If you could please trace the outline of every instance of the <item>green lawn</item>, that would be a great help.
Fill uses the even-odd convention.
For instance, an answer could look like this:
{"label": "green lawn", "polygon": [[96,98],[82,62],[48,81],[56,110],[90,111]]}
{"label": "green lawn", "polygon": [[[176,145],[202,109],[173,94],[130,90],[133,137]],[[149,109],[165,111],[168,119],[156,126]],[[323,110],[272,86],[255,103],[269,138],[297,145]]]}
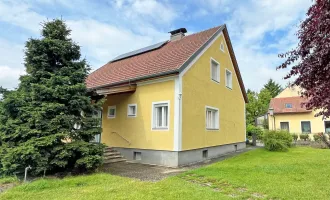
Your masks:
{"label": "green lawn", "polygon": [[12,189],[0,195],[0,199],[22,199],[26,200],[31,199],[114,199],[141,199],[145,200],[152,199],[265,199],[329,199],[330,195],[330,150],[326,150],[307,148],[294,148],[287,152],[268,152],[262,149],[254,150],[224,161],[205,167],[187,172],[178,176],[172,177],[156,183],[146,182],[104,174],[96,174],[92,175],[66,178],[61,180],[57,179],[43,179],[27,184],[23,184]]}

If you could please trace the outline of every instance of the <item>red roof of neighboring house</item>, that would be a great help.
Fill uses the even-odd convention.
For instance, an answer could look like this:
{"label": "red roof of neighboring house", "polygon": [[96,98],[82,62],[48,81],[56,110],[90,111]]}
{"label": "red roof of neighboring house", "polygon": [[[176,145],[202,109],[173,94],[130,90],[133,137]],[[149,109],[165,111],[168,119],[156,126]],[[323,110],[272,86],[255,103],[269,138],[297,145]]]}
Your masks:
{"label": "red roof of neighboring house", "polygon": [[[273,108],[275,114],[288,113],[299,113],[310,112],[313,110],[307,110],[303,105],[302,107],[302,103],[306,102],[306,99],[299,96],[297,96],[293,97],[275,98],[271,99],[270,106],[270,108]],[[285,104],[291,104],[292,106],[292,108],[286,108]]]}
{"label": "red roof of neighboring house", "polygon": [[219,32],[223,31],[233,63],[241,88],[245,101],[248,101],[244,86],[238,66],[229,37],[225,24],[224,25],[186,36],[181,39],[174,41],[169,41],[162,46],[160,48],[122,59],[115,61],[111,61],[89,75],[86,81],[87,87],[89,89],[95,89],[130,83],[134,83],[135,81],[159,76],[163,76],[173,74],[177,74],[187,66],[207,45]]}

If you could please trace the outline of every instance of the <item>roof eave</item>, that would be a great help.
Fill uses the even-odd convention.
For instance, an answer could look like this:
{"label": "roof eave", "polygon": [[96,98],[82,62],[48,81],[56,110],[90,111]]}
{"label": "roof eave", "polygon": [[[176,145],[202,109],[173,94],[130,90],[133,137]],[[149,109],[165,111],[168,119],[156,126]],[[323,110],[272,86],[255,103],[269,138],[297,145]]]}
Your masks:
{"label": "roof eave", "polygon": [[169,75],[173,74],[177,74],[180,72],[177,70],[172,70],[170,71],[169,71],[153,74],[139,77],[131,79],[129,79],[122,81],[109,84],[107,84],[95,87],[87,88],[88,91],[91,91],[99,89],[108,87],[112,87],[125,84],[132,83],[143,80],[153,78]]}

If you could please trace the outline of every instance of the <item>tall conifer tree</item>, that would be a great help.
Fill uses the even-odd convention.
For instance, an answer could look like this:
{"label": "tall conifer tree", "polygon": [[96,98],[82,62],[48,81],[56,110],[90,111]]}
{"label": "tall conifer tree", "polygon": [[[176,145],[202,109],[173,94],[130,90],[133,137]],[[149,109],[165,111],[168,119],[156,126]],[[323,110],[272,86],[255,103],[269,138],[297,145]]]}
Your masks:
{"label": "tall conifer tree", "polygon": [[10,173],[22,171],[26,167],[30,165],[34,173],[39,173],[45,171],[59,171],[77,169],[94,169],[102,163],[103,145],[90,143],[96,134],[100,134],[99,119],[93,117],[93,113],[101,109],[100,103],[93,104],[91,99],[87,94],[85,81],[90,69],[85,59],[81,59],[80,48],[70,37],[70,31],[62,20],[57,19],[43,24],[41,39],[30,39],[26,42],[25,57],[25,65],[27,74],[20,77],[20,83],[18,89],[7,94],[2,101],[2,107],[0,115],[0,140],[2,144],[0,148],[0,161],[2,165],[2,173]]}

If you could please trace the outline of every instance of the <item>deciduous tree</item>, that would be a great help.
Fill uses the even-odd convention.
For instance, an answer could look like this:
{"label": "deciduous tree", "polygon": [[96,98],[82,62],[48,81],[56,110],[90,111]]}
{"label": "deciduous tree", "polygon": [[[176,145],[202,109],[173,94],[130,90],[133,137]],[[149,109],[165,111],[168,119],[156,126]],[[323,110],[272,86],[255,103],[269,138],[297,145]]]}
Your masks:
{"label": "deciduous tree", "polygon": [[304,105],[309,109],[318,109],[319,111],[318,116],[321,115],[326,118],[330,116],[330,39],[330,0],[315,0],[313,5],[309,9],[307,13],[307,18],[300,24],[300,28],[297,34],[299,41],[298,46],[293,50],[279,56],[286,59],[284,63],[277,68],[283,69],[292,66],[289,73],[285,78],[296,77],[298,78],[292,83],[304,89],[302,96],[307,97],[309,101]]}

